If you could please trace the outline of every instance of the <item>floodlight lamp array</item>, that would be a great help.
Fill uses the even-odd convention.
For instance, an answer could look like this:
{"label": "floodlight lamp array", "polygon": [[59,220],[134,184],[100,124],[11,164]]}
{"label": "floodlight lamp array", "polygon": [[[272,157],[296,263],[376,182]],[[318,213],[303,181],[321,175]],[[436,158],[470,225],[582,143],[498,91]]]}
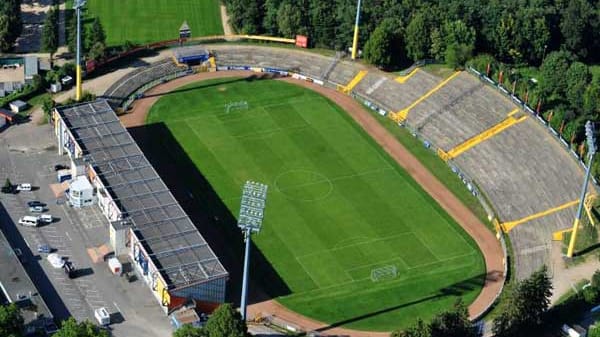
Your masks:
{"label": "floodlight lamp array", "polygon": [[86,5],[86,0],[75,0],[73,5],[73,9],[76,9],[81,8]]}
{"label": "floodlight lamp array", "polygon": [[238,227],[245,230],[249,229],[254,232],[260,231],[264,214],[265,203],[266,199],[268,186],[257,182],[247,181],[244,186],[242,193],[241,205],[238,220]]}
{"label": "floodlight lamp array", "polygon": [[592,122],[588,121],[587,121],[585,125],[585,133],[587,138],[588,150],[589,155],[592,156],[596,153],[596,149],[594,131],[594,127]]}

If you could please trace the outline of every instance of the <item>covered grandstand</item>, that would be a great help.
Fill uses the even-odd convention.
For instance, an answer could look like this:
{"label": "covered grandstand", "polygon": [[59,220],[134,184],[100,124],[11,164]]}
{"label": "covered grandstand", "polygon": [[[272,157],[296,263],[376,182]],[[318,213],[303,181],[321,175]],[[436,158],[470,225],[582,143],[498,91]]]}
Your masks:
{"label": "covered grandstand", "polygon": [[67,152],[71,158],[82,158],[86,164],[87,176],[94,185],[100,207],[110,223],[111,242],[118,255],[122,251],[127,254],[138,272],[149,286],[165,312],[180,305],[188,299],[194,299],[205,308],[212,308],[225,300],[225,287],[228,274],[206,241],[173,196],[122,124],[106,100],[98,100],[94,102],[57,108],[54,112],[53,119],[60,152]]}

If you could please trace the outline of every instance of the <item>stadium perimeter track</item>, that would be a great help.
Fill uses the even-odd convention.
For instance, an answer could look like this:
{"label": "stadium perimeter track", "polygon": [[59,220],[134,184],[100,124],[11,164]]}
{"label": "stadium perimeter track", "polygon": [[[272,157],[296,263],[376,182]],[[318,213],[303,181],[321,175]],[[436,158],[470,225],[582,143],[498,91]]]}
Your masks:
{"label": "stadium perimeter track", "polygon": [[[476,319],[490,307],[503,287],[504,277],[503,253],[499,242],[491,231],[434,176],[367,111],[354,99],[335,90],[304,81],[287,78],[281,78],[280,80],[295,84],[317,92],[334,102],[342,108],[429,194],[446,210],[476,242],[484,257],[486,268],[485,283],[479,295],[469,307],[469,314],[472,319]],[[353,330],[342,328],[337,324],[328,324],[311,319],[290,310],[273,300],[269,300],[252,304],[248,309],[248,317],[256,317],[258,313],[272,315],[294,324],[306,331],[317,331],[329,335],[340,335],[358,337],[376,337],[390,336],[385,332],[373,332]],[[147,97],[137,100],[134,104],[131,113],[121,116],[121,121],[127,128],[144,125],[146,117],[154,103],[164,94],[189,83],[216,78],[261,76],[257,73],[246,71],[216,72],[202,73],[180,78],[158,86],[146,92]]]}

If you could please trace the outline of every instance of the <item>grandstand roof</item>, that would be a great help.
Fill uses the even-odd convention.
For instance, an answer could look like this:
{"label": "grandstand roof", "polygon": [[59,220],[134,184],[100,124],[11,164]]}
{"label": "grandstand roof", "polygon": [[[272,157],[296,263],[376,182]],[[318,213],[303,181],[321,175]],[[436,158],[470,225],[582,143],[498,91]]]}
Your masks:
{"label": "grandstand roof", "polygon": [[173,289],[218,278],[227,277],[228,274],[208,244],[191,221],[120,121],[106,100],[98,100],[94,102],[58,108],[58,112],[82,149],[84,160],[93,167],[123,214],[123,218],[131,220],[134,232],[167,283]]}
{"label": "grandstand roof", "polygon": [[209,51],[201,46],[188,46],[184,47],[180,47],[173,50],[173,55],[177,61],[182,63],[194,61],[203,61],[208,59],[209,55]]}

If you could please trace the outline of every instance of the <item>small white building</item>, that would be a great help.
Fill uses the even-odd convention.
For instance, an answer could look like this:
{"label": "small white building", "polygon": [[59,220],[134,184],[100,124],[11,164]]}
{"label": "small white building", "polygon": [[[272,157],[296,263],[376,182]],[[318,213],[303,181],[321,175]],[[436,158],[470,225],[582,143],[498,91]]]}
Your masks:
{"label": "small white building", "polygon": [[94,189],[92,185],[89,181],[85,176],[78,176],[72,180],[69,186],[69,191],[68,195],[69,201],[73,207],[79,208],[95,204],[96,197],[94,194]]}
{"label": "small white building", "polygon": [[28,107],[28,104],[25,102],[20,100],[16,100],[14,101],[9,103],[9,106],[12,112],[13,111],[14,113],[18,113],[24,110]]}

